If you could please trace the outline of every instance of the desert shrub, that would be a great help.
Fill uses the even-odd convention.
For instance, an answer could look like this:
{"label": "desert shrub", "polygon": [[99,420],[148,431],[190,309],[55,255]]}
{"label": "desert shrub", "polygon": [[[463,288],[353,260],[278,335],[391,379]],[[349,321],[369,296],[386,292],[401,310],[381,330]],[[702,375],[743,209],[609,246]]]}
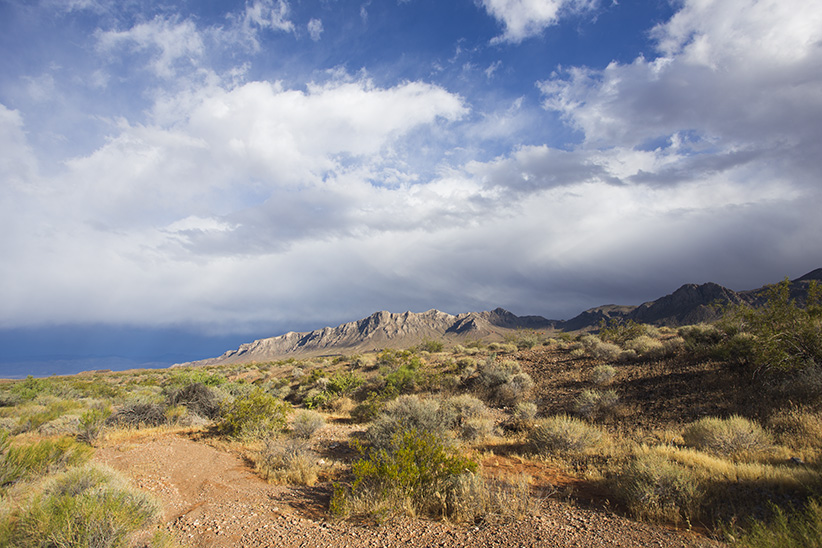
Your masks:
{"label": "desert shrub", "polygon": [[401,396],[385,405],[366,433],[367,438],[373,447],[380,449],[390,448],[392,441],[397,439],[397,435],[410,430],[425,432],[435,437],[444,443],[450,438],[450,424],[447,416],[440,412],[440,407],[436,400],[428,399],[422,399],[415,395]]}
{"label": "desert shrub", "polygon": [[215,419],[219,415],[221,406],[219,397],[215,391],[206,384],[201,382],[194,382],[183,386],[170,392],[167,399],[168,406],[174,406],[183,405],[191,411],[196,414],[209,419]]}
{"label": "desert shrub", "polygon": [[753,421],[737,415],[734,415],[726,419],[711,417],[706,417],[688,425],[683,433],[683,439],[688,446],[720,455],[731,456],[747,453],[754,453],[770,446],[770,440],[766,431]]}
{"label": "desert shrub", "polygon": [[429,352],[434,353],[442,352],[444,347],[443,342],[435,340],[428,339],[419,344],[417,348],[421,351]]}
{"label": "desert shrub", "polygon": [[30,401],[41,395],[49,392],[50,384],[48,380],[40,378],[36,378],[29,374],[24,380],[14,383],[10,389],[10,393],[17,397],[17,401]]}
{"label": "desert shrub", "polygon": [[126,547],[131,545],[132,535],[154,523],[160,515],[159,505],[144,493],[130,487],[112,471],[96,467],[85,467],[69,470],[51,480],[25,504],[12,511],[0,526],[7,545],[25,547]]}
{"label": "desert shrub", "polygon": [[619,400],[618,394],[613,390],[602,391],[591,389],[586,389],[575,399],[574,406],[574,411],[582,417],[589,419],[600,413],[605,413],[609,412],[615,407]]}
{"label": "desert shrub", "polygon": [[165,409],[162,405],[150,403],[144,403],[138,402],[127,404],[108,417],[105,424],[123,427],[130,427],[134,428],[145,427],[156,427],[166,423]]}
{"label": "desert shrub", "polygon": [[503,523],[514,522],[536,514],[539,509],[539,500],[532,495],[528,477],[520,476],[510,481],[490,480],[477,473],[463,473],[453,479],[454,487],[448,491],[447,514],[452,521],[472,523]]}
{"label": "desert shrub", "polygon": [[291,406],[256,387],[245,396],[236,398],[231,402],[223,406],[220,419],[217,425],[218,431],[222,434],[237,438],[261,438],[268,437],[272,432],[283,429],[286,424],[286,419]]}
{"label": "desert shrub", "polygon": [[77,440],[90,444],[94,443],[102,434],[107,420],[111,413],[110,407],[100,404],[92,407],[85,411],[80,418],[80,430],[77,436]]}
{"label": "desert shrub", "polygon": [[297,440],[280,440],[271,438],[266,441],[257,461],[256,465],[258,470],[264,478],[271,482],[311,486],[315,484],[318,478],[319,469],[318,458],[305,443]]}
{"label": "desert shrub", "polygon": [[534,451],[541,454],[548,454],[553,452],[566,453],[582,453],[597,448],[602,442],[605,434],[598,427],[586,423],[578,419],[563,414],[539,420],[528,435],[528,442]]}
{"label": "desert shrub", "polygon": [[[717,323],[725,338],[724,343],[728,356],[743,364],[750,364],[756,371],[767,370],[779,370],[794,371],[822,363],[822,291],[814,282],[810,286],[804,307],[799,306],[790,296],[790,281],[786,280],[769,288],[764,306],[757,308],[742,306],[734,308]],[[726,348],[736,340],[737,348]]]}
{"label": "desert shrub", "polygon": [[788,447],[800,450],[806,449],[822,451],[822,413],[804,409],[794,408],[777,413],[769,419],[769,427],[776,435],[778,441]]}
{"label": "desert shrub", "polygon": [[341,371],[329,378],[326,388],[327,391],[339,397],[351,395],[356,389],[364,384],[364,379],[356,373],[348,371]]}
{"label": "desert shrub", "polygon": [[584,352],[598,359],[608,360],[612,361],[619,358],[622,350],[617,344],[604,341],[594,335],[584,335],[579,342],[582,345]]}
{"label": "desert shrub", "polygon": [[493,398],[495,401],[504,406],[511,406],[531,398],[534,382],[528,373],[521,372],[514,375],[504,383],[496,387],[494,391]]}
{"label": "desert shrub", "polygon": [[56,472],[85,463],[91,457],[91,449],[70,438],[59,438],[55,440],[43,440],[32,444],[20,445],[12,445],[8,434],[0,431],[0,490],[21,481]]}
{"label": "desert shrub", "polygon": [[632,320],[626,320],[622,318],[612,318],[606,322],[604,318],[600,322],[598,336],[602,341],[616,344],[617,345],[623,345],[628,341],[647,334],[647,326],[636,322]]}
{"label": "desert shrub", "polygon": [[641,336],[629,340],[624,343],[624,348],[630,350],[634,350],[639,357],[648,358],[658,358],[664,356],[666,352],[666,348],[662,341],[659,340],[646,335],[639,335]]}
{"label": "desert shrub", "polygon": [[364,423],[369,422],[375,419],[386,403],[398,397],[399,393],[394,386],[385,386],[384,388],[375,390],[370,390],[365,400],[354,407],[351,412],[352,420],[359,423]]}
{"label": "desert shrub", "polygon": [[589,378],[592,383],[599,385],[605,385],[610,383],[616,375],[616,369],[611,365],[598,365],[592,370]]}
{"label": "desert shrub", "polygon": [[669,460],[663,456],[651,453],[639,456],[623,469],[615,480],[614,486],[617,493],[634,515],[640,519],[680,522],[684,521],[689,522],[699,516],[701,500],[704,494],[698,478],[691,469]]}
{"label": "desert shrub", "polygon": [[527,431],[533,428],[535,423],[538,410],[537,404],[531,402],[519,402],[514,407],[510,419],[506,422],[505,427],[516,432],[522,432]]}
{"label": "desert shrub", "polygon": [[503,354],[509,354],[514,353],[518,351],[517,345],[509,343],[503,343],[493,342],[488,345],[488,350],[491,352]]}
{"label": "desert shrub", "polygon": [[734,545],[743,548],[817,548],[822,547],[822,504],[817,500],[810,500],[803,510],[789,513],[777,506],[772,506],[773,518],[767,522],[755,521]]}
{"label": "desert shrub", "polygon": [[459,438],[466,441],[474,441],[483,439],[492,433],[494,429],[494,421],[490,410],[480,399],[468,394],[451,397],[443,401],[439,412],[446,424],[457,431]]}
{"label": "desert shrub", "polygon": [[785,380],[780,387],[780,391],[783,397],[792,401],[815,405],[822,403],[822,364],[809,364],[809,365],[791,374]]}
{"label": "desert shrub", "polygon": [[196,384],[201,384],[210,387],[216,387],[228,383],[225,377],[201,368],[196,369],[184,369],[173,373],[166,382],[166,386],[172,389],[170,391]]}
{"label": "desert shrub", "polygon": [[364,513],[389,516],[399,514],[442,516],[448,513],[447,501],[455,487],[454,479],[465,472],[476,472],[477,464],[473,461],[461,456],[447,446],[434,434],[416,429],[407,429],[396,433],[387,445],[390,449],[376,447],[352,466],[354,480],[349,490],[337,484],[331,503],[331,510],[339,515]]}
{"label": "desert shrub", "polygon": [[318,430],[325,426],[325,420],[319,413],[312,411],[301,411],[296,413],[292,421],[292,431],[294,435],[300,438],[308,439]]}
{"label": "desert shrub", "polygon": [[695,324],[697,325],[684,326],[678,329],[677,333],[684,341],[684,348],[688,353],[700,358],[710,357],[714,353],[716,348],[724,339],[724,334],[715,325],[709,324]]}
{"label": "desert shrub", "polygon": [[505,406],[514,405],[518,402],[526,400],[530,397],[534,382],[528,374],[523,372],[519,363],[514,360],[499,360],[494,356],[490,356],[478,369],[477,382],[484,397],[491,403]]}

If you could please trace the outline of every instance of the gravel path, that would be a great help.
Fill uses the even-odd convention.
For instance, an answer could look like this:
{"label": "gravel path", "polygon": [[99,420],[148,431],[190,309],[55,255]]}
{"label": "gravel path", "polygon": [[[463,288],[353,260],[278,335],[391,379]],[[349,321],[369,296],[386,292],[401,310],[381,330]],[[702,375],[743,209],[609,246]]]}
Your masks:
{"label": "gravel path", "polygon": [[152,493],[162,501],[166,526],[186,545],[194,547],[256,548],[389,547],[393,548],[486,546],[504,548],[542,546],[599,547],[718,547],[723,545],[695,534],[632,521],[609,512],[580,507],[550,499],[545,501],[539,514],[510,525],[465,526],[424,520],[403,520],[380,526],[367,526],[328,520],[323,513],[327,488],[299,488],[267,484],[257,476],[241,458],[203,443],[175,435],[168,435],[138,442],[131,441],[98,449],[95,460],[123,472],[135,485]]}

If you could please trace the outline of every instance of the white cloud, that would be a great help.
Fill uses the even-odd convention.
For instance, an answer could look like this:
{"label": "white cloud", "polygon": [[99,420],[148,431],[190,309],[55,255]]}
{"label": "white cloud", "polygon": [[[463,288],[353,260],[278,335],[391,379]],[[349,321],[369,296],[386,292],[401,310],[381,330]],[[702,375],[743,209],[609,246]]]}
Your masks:
{"label": "white cloud", "polygon": [[323,30],[323,25],[321,20],[317,19],[311,19],[307,25],[307,29],[312,40],[315,41],[319,41]]}
{"label": "white cloud", "polygon": [[556,24],[564,13],[577,13],[593,9],[598,4],[598,0],[481,0],[482,4],[489,14],[504,24],[505,29],[502,35],[494,39],[494,42],[505,42],[518,43],[526,39],[540,34],[547,28]]}
{"label": "white cloud", "polygon": [[640,57],[630,64],[612,63],[602,71],[574,67],[556,77],[541,83],[546,107],[558,111],[574,126],[583,132],[588,143],[600,146],[616,144],[630,146],[688,131],[693,142],[709,148],[721,138],[724,147],[748,147],[801,146],[822,136],[822,5],[811,2],[781,2],[741,0],[729,0],[724,2],[690,1],[668,22],[654,29],[662,56],[652,60]]}
{"label": "white cloud", "polygon": [[98,31],[98,50],[109,53],[124,44],[138,51],[150,51],[154,52],[149,66],[158,77],[169,79],[177,75],[177,66],[181,61],[185,64],[196,66],[204,51],[203,39],[195,24],[189,20],[180,22],[175,18],[165,18],[157,15],[153,20],[138,24],[127,30],[121,31]]}

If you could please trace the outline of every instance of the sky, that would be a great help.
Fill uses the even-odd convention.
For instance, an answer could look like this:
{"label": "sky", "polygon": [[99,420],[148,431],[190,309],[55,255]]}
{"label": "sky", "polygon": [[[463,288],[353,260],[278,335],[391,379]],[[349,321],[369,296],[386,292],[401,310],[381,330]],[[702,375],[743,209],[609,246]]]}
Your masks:
{"label": "sky", "polygon": [[516,314],[565,319],[601,304],[638,304],[670,293],[684,283],[716,282],[738,291],[801,275],[822,265],[822,3],[801,0],[141,0],[0,0],[0,372],[25,373],[25,362],[119,356],[148,363],[207,358],[251,339],[354,321],[379,310],[419,312],[434,308],[455,314],[503,307]]}

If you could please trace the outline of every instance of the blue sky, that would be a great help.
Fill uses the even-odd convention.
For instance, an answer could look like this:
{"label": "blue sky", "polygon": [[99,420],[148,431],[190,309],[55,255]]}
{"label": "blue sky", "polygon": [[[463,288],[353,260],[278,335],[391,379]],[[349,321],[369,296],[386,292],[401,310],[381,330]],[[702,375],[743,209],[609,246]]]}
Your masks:
{"label": "blue sky", "polygon": [[751,288],[821,267],[822,4],[803,0],[690,0],[617,2],[602,0],[272,0],[160,2],[137,0],[0,0],[0,337],[3,361],[121,355],[148,362],[206,357],[247,339],[353,321],[377,310],[462,312],[504,307],[516,313],[566,319],[601,303],[635,304],[669,293],[683,283],[713,281],[735,289]]}

